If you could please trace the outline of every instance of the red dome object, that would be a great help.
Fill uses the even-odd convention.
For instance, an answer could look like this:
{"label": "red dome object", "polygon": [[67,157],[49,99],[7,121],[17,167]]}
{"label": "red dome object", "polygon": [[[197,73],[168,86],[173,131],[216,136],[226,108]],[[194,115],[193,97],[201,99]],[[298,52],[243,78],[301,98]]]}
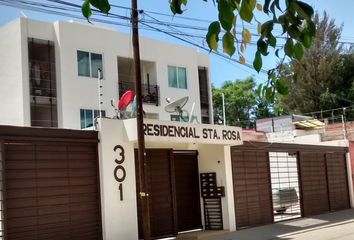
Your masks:
{"label": "red dome object", "polygon": [[120,99],[118,103],[118,109],[120,109],[124,107],[124,105],[128,106],[131,102],[133,98],[133,92],[129,90],[130,91],[125,92]]}

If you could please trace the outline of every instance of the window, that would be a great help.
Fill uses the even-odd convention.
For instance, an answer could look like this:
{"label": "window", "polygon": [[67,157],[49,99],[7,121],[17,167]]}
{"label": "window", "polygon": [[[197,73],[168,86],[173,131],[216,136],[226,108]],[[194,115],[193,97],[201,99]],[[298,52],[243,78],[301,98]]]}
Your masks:
{"label": "window", "polygon": [[185,122],[189,122],[189,117],[187,116],[182,116],[182,117],[178,115],[171,115],[170,117],[171,121]]}
{"label": "window", "polygon": [[[98,69],[103,69],[102,62],[102,54],[91,53],[82,51],[77,51],[78,74],[80,76],[90,77],[94,78],[98,78]],[[101,77],[103,77],[102,71],[101,73]]]}
{"label": "window", "polygon": [[[82,129],[94,126],[93,125],[93,122],[95,118],[99,115],[99,110],[85,109],[80,109],[80,124],[81,129]],[[101,110],[102,116],[103,117],[107,116],[106,115],[105,110]]]}
{"label": "window", "polygon": [[172,66],[168,66],[168,75],[169,87],[179,88],[183,89],[187,89],[187,83],[186,68]]}

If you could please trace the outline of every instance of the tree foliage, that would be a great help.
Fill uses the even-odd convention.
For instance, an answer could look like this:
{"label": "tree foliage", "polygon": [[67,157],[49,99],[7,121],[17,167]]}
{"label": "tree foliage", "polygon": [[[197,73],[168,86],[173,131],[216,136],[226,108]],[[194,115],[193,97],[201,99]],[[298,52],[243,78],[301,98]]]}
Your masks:
{"label": "tree foliage", "polygon": [[212,89],[212,94],[214,113],[214,123],[217,124],[224,121],[223,118],[222,93],[224,93],[225,102],[226,124],[232,126],[236,126],[249,127],[249,121],[251,118],[256,101],[256,97],[254,89],[256,84],[254,78],[250,77],[244,80],[226,81],[223,83],[219,89],[214,87]]}
{"label": "tree foliage", "polygon": [[[242,53],[246,50],[247,45],[251,43],[252,36],[249,30],[244,27],[245,23],[257,23],[259,38],[257,42],[257,49],[253,63],[254,68],[258,73],[262,68],[263,60],[261,59],[269,54],[268,47],[276,48],[277,39],[274,35],[273,30],[277,24],[282,28],[282,35],[287,39],[284,48],[285,54],[278,66],[268,71],[268,80],[267,84],[259,88],[258,95],[266,98],[268,102],[273,102],[278,93],[282,95],[287,94],[287,88],[283,79],[278,79],[276,73],[286,57],[301,59],[303,50],[303,47],[307,48],[311,47],[312,39],[316,32],[316,27],[312,20],[312,17],[314,13],[313,8],[304,2],[296,0],[271,0],[265,0],[263,5],[254,0],[212,0],[213,4],[218,8],[218,19],[210,24],[206,36],[206,41],[211,51],[218,51],[220,40],[222,46],[223,52],[227,53],[230,57],[234,55],[237,49],[240,64],[245,64],[246,60]],[[98,9],[102,12],[109,14],[110,6],[109,0],[85,0],[82,6],[82,13],[88,20],[91,16],[91,7]],[[187,0],[169,0],[170,7],[173,14],[183,14],[184,9],[187,5]],[[270,17],[270,20],[263,23],[259,22],[255,17],[254,11],[262,11]],[[242,38],[238,39],[236,33],[236,22],[242,21]],[[279,57],[279,47],[275,53]],[[284,1],[285,9],[280,7]],[[202,1],[207,2],[207,0]]]}
{"label": "tree foliage", "polygon": [[225,102],[226,124],[230,126],[237,126],[249,128],[253,128],[255,119],[267,118],[287,114],[287,113],[278,102],[271,104],[256,95],[255,90],[256,86],[256,82],[254,78],[250,77],[244,80],[226,81],[218,88],[212,85],[212,91],[214,122],[216,124],[223,124],[224,121],[223,116],[222,93],[224,93],[225,98]]}
{"label": "tree foliage", "polygon": [[[314,21],[317,27],[317,32],[310,49],[305,50],[301,60],[293,59],[287,66],[286,64],[281,72],[282,77],[287,79],[289,90],[289,95],[283,97],[281,101],[282,105],[288,110],[297,113],[321,112],[321,110],[340,108],[354,103],[349,99],[354,99],[354,88],[353,84],[354,76],[354,55],[352,50],[344,49],[342,44],[339,41],[341,34],[343,25],[337,26],[334,19],[330,19],[325,11],[321,20],[319,14],[315,14]],[[297,76],[296,82],[291,76],[296,72]],[[317,118],[325,117],[326,115],[317,114]]]}

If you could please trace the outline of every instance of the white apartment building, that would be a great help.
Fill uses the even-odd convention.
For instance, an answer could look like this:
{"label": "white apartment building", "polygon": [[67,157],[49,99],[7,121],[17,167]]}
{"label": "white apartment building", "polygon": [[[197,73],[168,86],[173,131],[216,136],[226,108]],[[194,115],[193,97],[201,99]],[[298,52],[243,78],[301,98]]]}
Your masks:
{"label": "white apartment building", "polygon": [[[59,21],[52,23],[22,18],[18,18],[0,28],[0,125],[32,126],[77,129],[84,128],[92,125],[94,119],[99,113],[99,81],[101,86],[101,107],[103,116],[110,117],[115,116],[115,110],[111,105],[110,99],[118,100],[123,93],[128,90],[134,90],[134,69],[132,56],[131,35],[119,32],[112,28],[76,21]],[[181,120],[178,115],[167,113],[164,109],[167,103],[166,98],[175,100],[185,96],[190,97],[185,107],[189,112],[195,102],[194,114],[200,123],[213,123],[209,59],[208,54],[199,53],[196,49],[166,42],[140,37],[140,44],[143,90],[144,110],[147,118],[153,118],[163,120]],[[102,80],[98,81],[98,69],[102,69]]]}

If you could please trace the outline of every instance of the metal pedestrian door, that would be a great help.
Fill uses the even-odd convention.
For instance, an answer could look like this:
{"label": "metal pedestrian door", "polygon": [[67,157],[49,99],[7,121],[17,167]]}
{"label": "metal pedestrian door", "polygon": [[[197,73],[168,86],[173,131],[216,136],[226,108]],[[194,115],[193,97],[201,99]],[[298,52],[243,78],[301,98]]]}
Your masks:
{"label": "metal pedestrian door", "polygon": [[[202,228],[200,208],[197,151],[174,151],[171,149],[146,149],[146,175],[148,188],[150,211],[151,235],[153,239],[160,238],[177,236],[178,232]],[[143,233],[142,216],[140,199],[139,194],[139,175],[137,166],[137,151],[135,151],[137,192],[138,214],[139,238],[142,239]]]}
{"label": "metal pedestrian door", "polygon": [[174,151],[173,158],[174,156],[174,165],[176,193],[177,207],[178,231],[179,232],[197,229],[202,229],[201,215],[200,198],[199,194],[198,165],[198,157],[196,151]]}

